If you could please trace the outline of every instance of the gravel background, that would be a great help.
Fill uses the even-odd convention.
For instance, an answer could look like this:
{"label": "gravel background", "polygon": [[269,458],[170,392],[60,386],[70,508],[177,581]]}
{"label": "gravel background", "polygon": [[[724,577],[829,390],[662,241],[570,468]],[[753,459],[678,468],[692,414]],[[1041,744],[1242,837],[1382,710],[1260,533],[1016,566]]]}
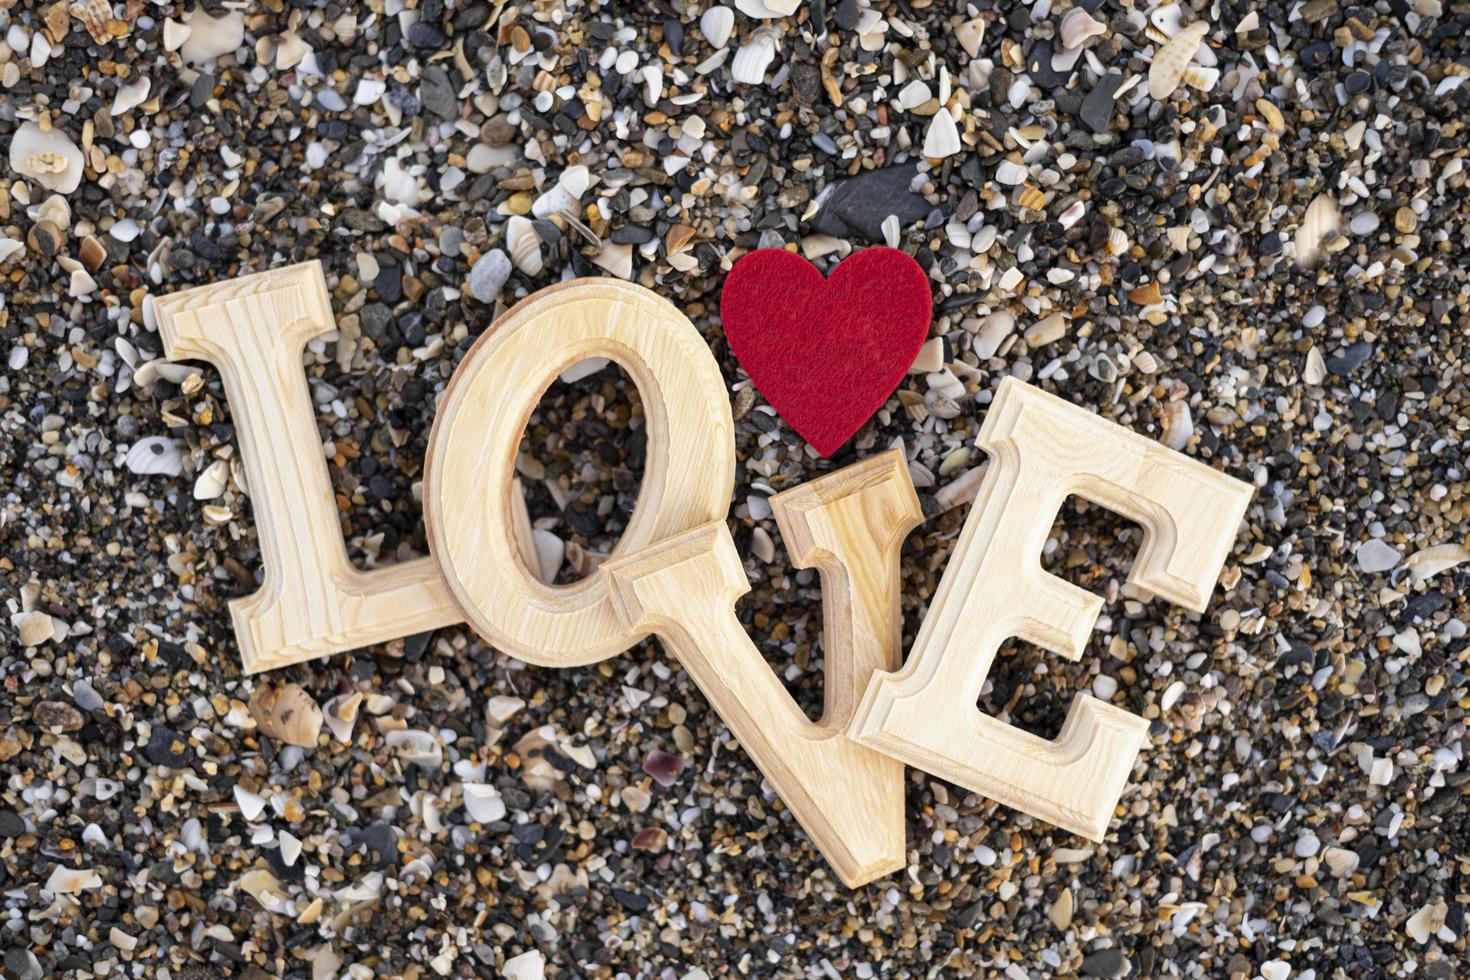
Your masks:
{"label": "gravel background", "polygon": [[[1470,513],[1465,471],[1470,278],[1466,177],[1470,7],[1464,0],[1143,5],[1117,1],[1019,5],[741,0],[728,20],[696,3],[249,3],[220,19],[176,3],[0,4],[0,451],[0,949],[10,976],[426,976],[954,976],[1464,977],[1470,880],[1466,630]],[[855,892],[841,888],[686,675],[652,643],[587,670],[530,669],[455,627],[252,679],[241,676],[225,603],[254,590],[261,567],[230,412],[213,368],[163,363],[150,297],[314,257],[326,270],[340,327],[304,358],[346,539],[364,568],[426,552],[417,494],[434,401],[466,348],[515,299],[571,275],[626,275],[677,303],[705,333],[731,385],[739,464],[731,521],[754,587],[739,614],[809,714],[821,704],[818,583],[790,568],[765,497],[895,444],[903,448],[929,517],[904,550],[906,642],[935,588],[984,462],[972,444],[998,379],[1014,374],[1259,488],[1206,615],[1118,597],[1138,530],[1094,508],[1064,507],[1046,566],[1110,600],[1088,652],[1076,665],[1015,643],[1000,655],[980,706],[1040,734],[1054,734],[1075,691],[1089,690],[1154,722],[1108,838],[1097,846],[910,770],[907,870]],[[888,241],[917,257],[935,288],[934,344],[888,404],[833,460],[819,460],[749,386],[722,338],[717,295],[728,265],[753,246],[789,245],[827,268],[851,249]],[[612,547],[636,496],[643,450],[637,394],[612,367],[549,391],[527,432],[522,472],[533,519],[565,546],[562,581],[584,574]],[[272,703],[331,702],[321,733],[277,728]]]}

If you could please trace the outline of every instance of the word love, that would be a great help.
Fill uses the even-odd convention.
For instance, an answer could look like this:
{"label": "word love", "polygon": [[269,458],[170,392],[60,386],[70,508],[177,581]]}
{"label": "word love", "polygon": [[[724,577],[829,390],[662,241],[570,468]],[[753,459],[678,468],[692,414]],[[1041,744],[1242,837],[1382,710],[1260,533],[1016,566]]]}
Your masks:
{"label": "word love", "polygon": [[[602,661],[654,635],[682,663],[846,884],[856,887],[904,865],[903,765],[911,764],[1093,839],[1102,837],[1146,733],[1144,720],[1080,694],[1057,740],[1040,739],[982,714],[976,705],[996,649],[1012,636],[1076,660],[1100,610],[1101,599],[1042,572],[1038,558],[1059,507],[1072,493],[1131,517],[1147,532],[1129,581],[1136,595],[1157,596],[1202,612],[1250,497],[1250,487],[1013,379],[997,390],[979,440],[992,462],[907,662],[902,664],[899,550],[922,516],[902,458],[891,451],[775,496],[771,506],[794,563],[821,573],[827,672],[824,716],[814,724],[802,713],[739,624],[733,606],[749,587],[725,519],[734,486],[733,426],[725,384],[704,340],[682,313],[648,290],[616,280],[581,280],[542,290],[507,313],[470,349],[441,398],[431,435],[423,488],[432,557],[367,573],[347,559],[301,360],[305,342],[335,329],[319,265],[310,263],[175,294],[158,302],[160,328],[170,357],[204,359],[220,368],[237,427],[265,565],[261,590],[230,605],[246,672],[261,671],[464,621],[496,647],[539,666],[574,667]],[[514,465],[520,438],[540,397],[560,371],[591,356],[616,359],[641,390],[647,433],[645,475],[634,513],[612,558],[574,585],[548,586],[531,573]]]}

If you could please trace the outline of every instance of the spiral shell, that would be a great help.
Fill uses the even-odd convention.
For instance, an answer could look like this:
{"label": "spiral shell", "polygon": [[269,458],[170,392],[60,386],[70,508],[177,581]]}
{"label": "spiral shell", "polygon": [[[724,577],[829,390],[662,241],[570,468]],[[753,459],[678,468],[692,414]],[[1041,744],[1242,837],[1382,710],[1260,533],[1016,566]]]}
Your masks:
{"label": "spiral shell", "polygon": [[532,277],[539,276],[543,270],[544,264],[541,248],[541,238],[532,221],[519,214],[509,218],[506,235],[506,247],[512,261],[518,270]]}
{"label": "spiral shell", "polygon": [[249,711],[261,733],[269,737],[289,744],[314,748],[323,722],[322,711],[311,696],[298,685],[288,683],[278,686],[266,684],[257,689],[249,702]]}

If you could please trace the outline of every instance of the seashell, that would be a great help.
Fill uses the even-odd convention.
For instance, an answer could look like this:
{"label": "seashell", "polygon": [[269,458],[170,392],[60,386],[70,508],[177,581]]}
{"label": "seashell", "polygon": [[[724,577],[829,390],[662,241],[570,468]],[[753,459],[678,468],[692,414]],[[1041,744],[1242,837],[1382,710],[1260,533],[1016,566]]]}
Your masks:
{"label": "seashell", "polygon": [[200,5],[185,16],[185,23],[189,29],[187,37],[180,46],[180,55],[186,64],[195,65],[211,61],[220,56],[234,52],[243,44],[245,27],[244,14],[240,11],[232,11],[218,18],[213,17]]}
{"label": "seashell", "polygon": [[9,160],[11,168],[17,173],[35,180],[48,190],[68,194],[76,190],[83,175],[84,158],[82,152],[64,132],[58,129],[43,130],[39,124],[27,121],[16,130],[10,142]]}
{"label": "seashell", "polygon": [[933,97],[927,84],[921,80],[915,79],[900,89],[895,99],[896,104],[902,109],[911,110],[923,105]]}
{"label": "seashell", "polygon": [[1416,585],[1432,577],[1470,560],[1470,549],[1463,544],[1451,543],[1431,547],[1419,550],[1407,560],[1406,565],[1409,570],[1412,581]]}
{"label": "seashell", "polygon": [[252,823],[256,821],[264,811],[267,803],[265,799],[257,794],[249,791],[237,784],[233,789],[233,793],[242,816],[246,821]]}
{"label": "seashell", "polygon": [[125,464],[130,471],[142,475],[155,475],[178,476],[182,471],[182,447],[179,441],[160,436],[152,436],[144,438],[133,444],[125,458]]}
{"label": "seashell", "polygon": [[24,243],[18,240],[6,238],[0,238],[0,265],[2,265],[16,254],[24,251],[25,247]]}
{"label": "seashell", "polygon": [[146,101],[151,87],[151,79],[145,75],[139,75],[131,84],[119,86],[109,113],[114,116],[122,115]]}
{"label": "seashell", "polygon": [[533,789],[544,790],[552,788],[564,779],[564,773],[546,758],[546,749],[557,749],[555,729],[547,724],[525,733],[511,749],[521,761],[520,773],[523,781]]}
{"label": "seashell", "polygon": [[977,58],[983,42],[985,30],[985,20],[978,18],[974,18],[960,24],[955,30],[955,34],[962,47],[971,58]]}
{"label": "seashell", "polygon": [[1166,99],[1177,89],[1209,29],[1209,24],[1204,21],[1197,21],[1183,29],[1155,53],[1148,75],[1148,87],[1150,95],[1156,100]]}
{"label": "seashell", "polygon": [[1029,175],[1027,167],[1005,158],[997,167],[995,173],[995,179],[1000,183],[1010,186],[1019,185],[1025,181]]}
{"label": "seashell", "polygon": [[59,866],[53,870],[43,889],[54,894],[72,894],[86,890],[93,890],[101,888],[103,883],[99,874],[94,869],[76,869]]}
{"label": "seashell", "polygon": [[313,698],[297,684],[288,683],[278,686],[267,683],[256,689],[249,702],[250,713],[261,733],[271,738],[293,745],[314,748],[323,722],[322,711]]}
{"label": "seashell", "polygon": [[1044,210],[1047,198],[1045,192],[1028,185],[1022,187],[1016,197],[1016,203],[1023,208],[1036,211]]}
{"label": "seashell", "polygon": [[388,732],[385,738],[386,743],[402,761],[431,769],[439,767],[443,760],[443,752],[439,739],[431,733],[419,730],[406,729]]}
{"label": "seashell", "polygon": [[536,553],[538,576],[539,580],[546,584],[554,583],[564,561],[566,552],[566,543],[549,530],[537,528],[532,533]]}
{"label": "seashell", "polygon": [[354,692],[333,697],[323,705],[324,722],[332,735],[339,743],[350,744],[357,716],[364,699],[362,693]]}
{"label": "seashell", "polygon": [[1115,257],[1123,255],[1128,249],[1130,244],[1127,234],[1120,228],[1112,228],[1109,233],[1109,239],[1106,247],[1107,255]]}
{"label": "seashell", "polygon": [[493,785],[478,783],[464,783],[462,787],[465,810],[472,821],[482,824],[492,823],[501,820],[506,816],[507,808],[499,792]]}
{"label": "seashell", "polygon": [[776,51],[775,37],[770,31],[763,29],[757,31],[750,39],[736,51],[731,67],[732,82],[739,84],[759,84],[763,83],[767,69],[774,59]]}
{"label": "seashell", "polygon": [[640,73],[645,83],[645,101],[648,106],[655,107],[663,91],[663,71],[658,65],[650,65],[643,68]]}
{"label": "seashell", "polygon": [[33,220],[40,221],[50,221],[63,231],[70,230],[72,222],[72,211],[66,198],[58,194],[51,194],[40,205],[28,211]]}
{"label": "seashell", "polygon": [[405,169],[397,158],[389,157],[384,163],[382,178],[383,197],[391,203],[415,208],[423,198],[423,191],[419,188],[417,179],[409,171]]}
{"label": "seashell", "polygon": [[114,21],[111,3],[107,0],[73,0],[69,8],[71,15],[79,19],[95,43],[100,44],[110,43],[114,38],[108,26]]}
{"label": "seashell", "polygon": [[1190,407],[1186,401],[1174,401],[1166,404],[1164,410],[1164,443],[1169,449],[1180,451],[1184,449],[1195,432],[1195,428]]}
{"label": "seashell", "polygon": [[586,166],[578,165],[566,169],[559,178],[556,185],[539,196],[532,204],[532,213],[535,217],[545,219],[557,214],[569,211],[573,204],[579,203],[581,197],[591,184],[590,172]]}
{"label": "seashell", "polygon": [[743,13],[755,19],[774,19],[789,16],[799,8],[801,0],[736,0],[736,7]]}
{"label": "seashell", "polygon": [[934,115],[925,137],[922,151],[924,156],[931,159],[941,159],[960,152],[962,145],[954,119],[947,110],[942,108]]}
{"label": "seashell", "polygon": [[169,18],[165,20],[162,33],[164,49],[170,52],[179,50],[188,39],[192,31],[188,24]]}
{"label": "seashell", "polygon": [[700,19],[700,30],[710,45],[716,49],[722,49],[728,41],[734,27],[734,12],[727,6],[717,5],[705,10]]}
{"label": "seashell", "polygon": [[1321,385],[1327,375],[1324,359],[1318,347],[1314,344],[1307,353],[1301,379],[1308,385]]}
{"label": "seashell", "polygon": [[280,71],[289,71],[297,67],[313,50],[309,44],[296,33],[292,31],[281,36],[275,52],[274,60],[276,69]]}
{"label": "seashell", "polygon": [[212,500],[222,495],[226,487],[228,475],[228,464],[223,460],[216,460],[202,471],[194,484],[193,492],[195,500]]}
{"label": "seashell", "polygon": [[514,265],[525,274],[532,277],[539,276],[543,270],[544,264],[541,248],[541,238],[531,220],[519,215],[514,215],[508,220],[506,236],[506,248]]}
{"label": "seashell", "polygon": [[988,359],[994,356],[1006,339],[1014,331],[1015,319],[1009,312],[997,311],[985,317],[974,339],[973,348],[976,354],[983,359]]}
{"label": "seashell", "polygon": [[1183,75],[1183,81],[1190,87],[1202,92],[1211,92],[1219,80],[1220,74],[1219,68],[1207,67],[1191,63],[1186,69]]}
{"label": "seashell", "polygon": [[1340,231],[1342,223],[1335,198],[1329,193],[1324,192],[1315,197],[1306,210],[1295,233],[1294,242],[1297,266],[1304,268],[1311,266],[1317,261],[1324,242],[1328,237]]}
{"label": "seashell", "polygon": [[1062,46],[1069,50],[1078,50],[1084,46],[1093,38],[1106,33],[1106,25],[1094,18],[1082,7],[1073,7],[1063,16],[1059,30]]}
{"label": "seashell", "polygon": [[626,280],[631,278],[633,265],[632,258],[632,246],[628,244],[606,244],[593,260],[594,264],[615,276]]}
{"label": "seashell", "polygon": [[259,868],[248,872],[239,879],[239,888],[254,898],[268,911],[284,914],[290,910],[291,904],[283,893],[283,887],[277,878],[267,870]]}
{"label": "seashell", "polygon": [[1176,251],[1182,254],[1188,252],[1188,244],[1191,233],[1191,228],[1187,226],[1172,226],[1167,230],[1166,234],[1171,244]]}
{"label": "seashell", "polygon": [[1179,4],[1170,2],[1156,8],[1150,13],[1149,20],[1153,27],[1161,33],[1165,38],[1172,38],[1179,34],[1183,12]]}

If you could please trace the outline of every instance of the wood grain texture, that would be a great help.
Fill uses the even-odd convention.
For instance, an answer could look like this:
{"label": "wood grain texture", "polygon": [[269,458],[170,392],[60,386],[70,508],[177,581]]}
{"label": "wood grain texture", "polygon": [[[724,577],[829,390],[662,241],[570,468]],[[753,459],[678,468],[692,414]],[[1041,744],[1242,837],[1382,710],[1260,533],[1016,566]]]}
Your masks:
{"label": "wood grain texture", "polygon": [[605,565],[574,584],[554,586],[540,582],[516,532],[515,461],[522,433],[542,394],[561,371],[587,357],[608,357],[623,366],[639,390],[647,435],[644,475],[635,509],[614,555],[629,554],[726,516],[734,482],[733,424],[721,371],[698,331],[675,307],[645,288],[612,279],[585,279],[542,290],[507,312],[468,352],[442,396],[431,432],[424,482],[425,517],[431,550],[469,624],[499,648],[533,664],[569,668],[614,656],[643,638],[621,622],[610,603]]}
{"label": "wood grain texture", "polygon": [[348,558],[302,360],[305,342],[336,329],[320,264],[311,262],[171,294],[156,301],[160,330],[169,359],[200,359],[219,368],[237,432],[264,565],[261,589],[229,604],[245,672],[253,673],[457,623],[463,619],[432,558],[422,558],[368,573],[354,568]]}
{"label": "wood grain texture", "polygon": [[1034,388],[1008,378],[1000,387],[977,442],[991,457],[990,467],[903,670],[875,675],[854,717],[850,734],[864,745],[1094,840],[1102,838],[1148,730],[1144,719],[1082,693],[1074,700],[1058,739],[1044,740],[981,713],[976,705],[998,647],[1014,636],[1074,660],[1080,659],[1103,600],[1041,570],[1041,551],[1063,501],[1073,493],[1140,523],[1145,537],[1128,581],[1134,595],[1161,597],[1199,612],[1204,609],[1252,494],[1252,487]]}
{"label": "wood grain texture", "polygon": [[605,564],[620,615],[629,631],[653,632],[688,671],[840,877],[851,888],[900,869],[905,863],[903,765],[850,741],[845,732],[858,697],[874,670],[896,667],[901,659],[899,555],[904,535],[921,520],[918,502],[900,454],[890,452],[778,496],[772,503],[796,564],[820,570],[824,608],[825,709],[820,722],[808,720],[739,623],[734,602],[750,589],[732,538],[723,521],[711,522],[664,543]]}

